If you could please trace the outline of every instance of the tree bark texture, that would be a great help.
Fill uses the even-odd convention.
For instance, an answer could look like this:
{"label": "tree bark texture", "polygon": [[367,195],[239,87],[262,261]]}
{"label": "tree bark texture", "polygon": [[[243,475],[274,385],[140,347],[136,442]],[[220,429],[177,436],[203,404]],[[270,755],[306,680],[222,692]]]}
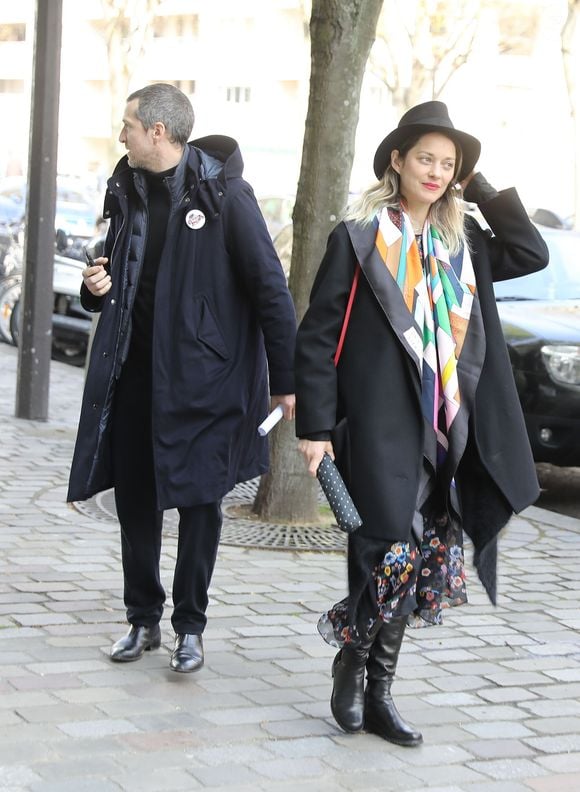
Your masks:
{"label": "tree bark texture", "polygon": [[[293,244],[289,283],[299,322],[307,308],[312,283],[325,249],[328,235],[339,219],[346,205],[355,144],[362,81],[383,0],[313,0],[310,25],[311,43],[311,65],[310,90],[300,172],[293,218]],[[312,523],[318,520],[318,483],[307,475],[304,461],[298,451],[293,425],[285,423],[275,429],[270,442],[271,472],[262,478],[253,509],[264,519],[274,522],[301,522]]]}

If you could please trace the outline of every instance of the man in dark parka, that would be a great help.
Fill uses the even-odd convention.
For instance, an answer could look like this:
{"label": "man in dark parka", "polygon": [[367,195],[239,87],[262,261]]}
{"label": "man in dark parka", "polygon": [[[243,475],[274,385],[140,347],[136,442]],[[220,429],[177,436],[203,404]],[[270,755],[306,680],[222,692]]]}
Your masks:
{"label": "man in dark parka", "polygon": [[127,149],[108,183],[104,213],[110,223],[103,256],[84,270],[81,301],[88,310],[101,312],[92,349],[69,485],[68,501],[83,500],[113,486],[121,530],[125,602],[130,631],[111,648],[114,661],[133,661],[160,644],[160,624],[165,594],[159,575],[163,510],[176,507],[180,513],[178,550],[174,578],[172,623],[177,637],[170,665],[175,671],[192,672],[203,666],[202,634],[206,623],[207,594],[216,557],[221,526],[221,499],[236,483],[265,473],[268,463],[267,443],[256,431],[268,410],[268,386],[272,407],[280,404],[288,421],[294,416],[293,358],[296,316],[282,269],[250,186],[242,177],[242,159],[235,140],[215,135],[187,143],[194,122],[190,99],[171,85],[155,84],[129,95],[119,139]]}

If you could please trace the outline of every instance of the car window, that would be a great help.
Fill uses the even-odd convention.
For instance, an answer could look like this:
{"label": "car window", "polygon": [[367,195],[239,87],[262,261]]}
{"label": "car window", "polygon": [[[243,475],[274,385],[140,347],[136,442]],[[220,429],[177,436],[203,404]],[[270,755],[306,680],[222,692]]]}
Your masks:
{"label": "car window", "polygon": [[521,277],[495,283],[494,290],[497,299],[526,299],[535,300],[568,299],[580,299],[580,234],[570,231],[562,231],[540,230],[549,250],[550,258],[548,266],[541,271]]}

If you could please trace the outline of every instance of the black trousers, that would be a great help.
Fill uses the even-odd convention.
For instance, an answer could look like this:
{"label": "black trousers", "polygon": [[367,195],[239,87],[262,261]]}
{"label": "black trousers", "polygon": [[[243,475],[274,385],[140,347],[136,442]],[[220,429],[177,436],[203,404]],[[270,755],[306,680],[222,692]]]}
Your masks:
{"label": "black trousers", "polygon": [[[163,513],[157,509],[152,440],[151,375],[147,366],[130,358],[125,365],[115,393],[112,426],[112,448],[115,501],[121,532],[121,542],[124,579],[124,598],[128,622],[133,625],[152,626],[160,621],[166,596],[160,577]],[[176,633],[201,634],[205,628],[208,591],[216,559],[222,522],[221,502],[214,502],[179,509],[179,537],[172,593],[174,607],[171,622]]]}

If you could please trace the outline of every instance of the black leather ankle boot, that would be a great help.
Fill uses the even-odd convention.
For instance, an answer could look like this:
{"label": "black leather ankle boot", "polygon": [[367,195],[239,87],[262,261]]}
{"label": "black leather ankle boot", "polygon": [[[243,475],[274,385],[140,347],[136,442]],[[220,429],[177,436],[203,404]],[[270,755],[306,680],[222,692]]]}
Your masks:
{"label": "black leather ankle boot", "polygon": [[334,660],[332,668],[332,674],[334,682],[331,700],[331,710],[334,717],[340,727],[347,732],[354,733],[362,731],[364,723],[364,685],[365,669],[371,645],[375,635],[353,647],[347,644],[339,651]]}
{"label": "black leather ankle boot", "polygon": [[383,624],[370,650],[367,662],[367,685],[365,693],[364,716],[364,724],[366,731],[376,734],[386,740],[402,746],[417,746],[423,741],[422,734],[403,720],[395,705],[391,696],[391,686],[394,679],[399,653],[406,625],[406,618],[397,618]]}

